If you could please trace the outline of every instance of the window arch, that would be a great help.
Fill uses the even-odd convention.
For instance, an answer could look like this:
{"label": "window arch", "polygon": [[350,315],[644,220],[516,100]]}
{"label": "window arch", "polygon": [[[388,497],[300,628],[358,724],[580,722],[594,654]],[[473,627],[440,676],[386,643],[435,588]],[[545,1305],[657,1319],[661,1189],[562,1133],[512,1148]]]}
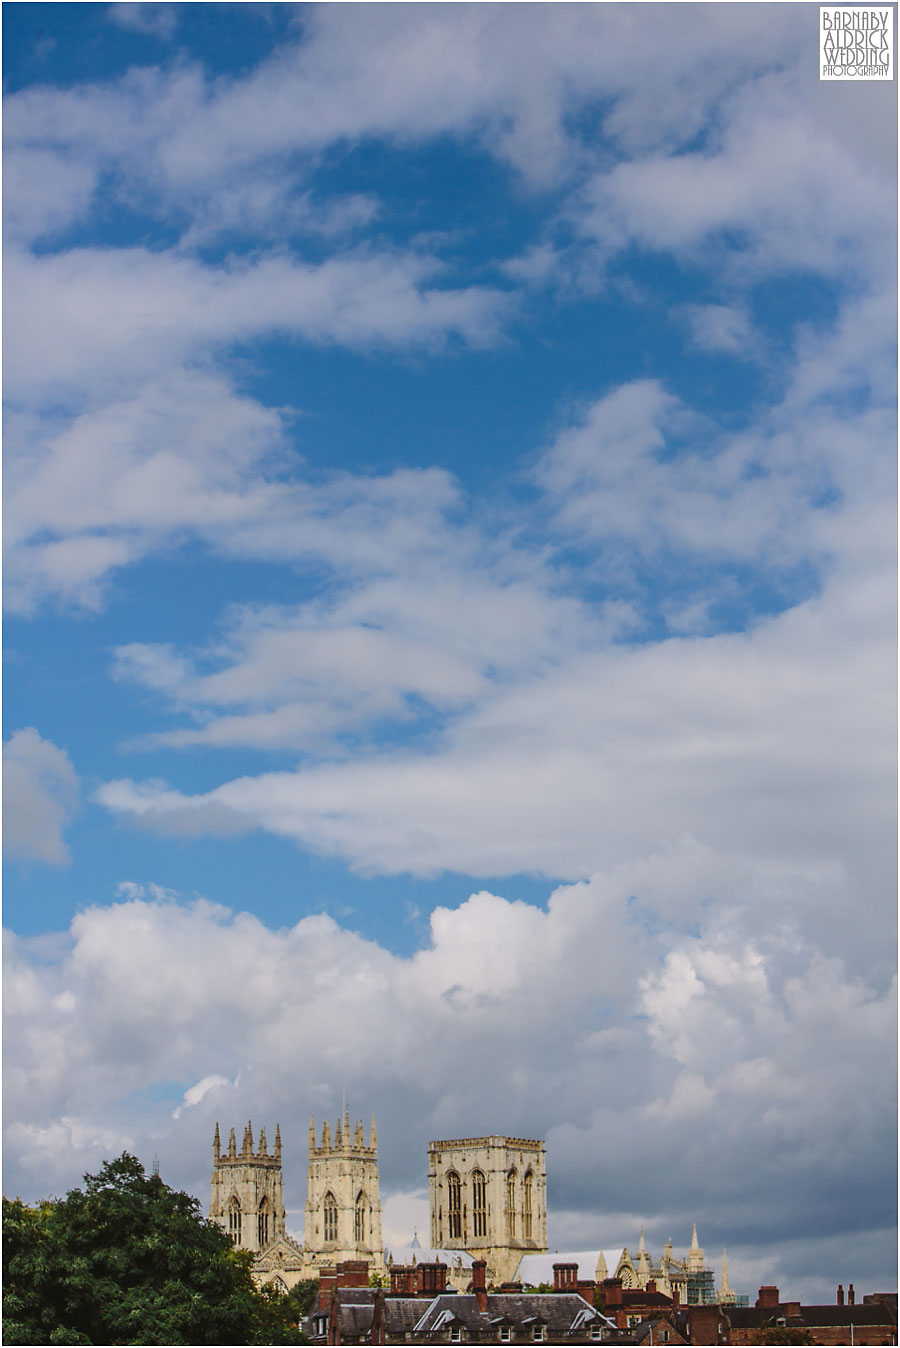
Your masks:
{"label": "window arch", "polygon": [[329,1190],[323,1201],[323,1234],[325,1242],[338,1241],[338,1207],[333,1194]]}
{"label": "window arch", "polygon": [[507,1173],[507,1207],[508,1233],[510,1238],[514,1238],[516,1234],[516,1186],[517,1176],[514,1168]]}
{"label": "window arch", "polygon": [[486,1182],[485,1175],[479,1170],[475,1170],[472,1175],[473,1230],[473,1237],[486,1237],[487,1231],[486,1204]]}
{"label": "window arch", "polygon": [[271,1281],[271,1286],[279,1293],[285,1295],[289,1292],[286,1284],[280,1275],[276,1275]]}
{"label": "window arch", "polygon": [[530,1240],[533,1235],[533,1173],[529,1170],[524,1177],[523,1186],[523,1237]]}
{"label": "window arch", "polygon": [[354,1234],[356,1243],[360,1244],[364,1242],[366,1237],[366,1199],[364,1191],[360,1190],[356,1198],[354,1218]]}
{"label": "window arch", "polygon": [[240,1204],[236,1196],[232,1196],[228,1204],[227,1212],[228,1214],[228,1232],[234,1244],[240,1245],[241,1241],[241,1220],[242,1216],[241,1211]]}
{"label": "window arch", "polygon": [[458,1239],[462,1237],[461,1200],[461,1185],[460,1176],[454,1171],[450,1171],[447,1176],[448,1192],[448,1216],[449,1238]]}
{"label": "window arch", "polygon": [[268,1244],[269,1234],[269,1206],[267,1198],[264,1196],[259,1204],[258,1213],[257,1231],[258,1239],[258,1248],[262,1249]]}

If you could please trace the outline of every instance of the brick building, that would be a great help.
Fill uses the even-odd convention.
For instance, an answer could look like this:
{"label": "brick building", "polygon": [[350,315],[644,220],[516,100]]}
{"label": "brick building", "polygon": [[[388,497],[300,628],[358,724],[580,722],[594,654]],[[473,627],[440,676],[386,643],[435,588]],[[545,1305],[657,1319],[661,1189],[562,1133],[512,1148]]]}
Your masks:
{"label": "brick building", "polygon": [[804,1305],[798,1302],[781,1300],[779,1289],[774,1286],[761,1287],[755,1306],[746,1308],[724,1308],[723,1312],[729,1324],[729,1336],[726,1340],[694,1339],[694,1342],[727,1342],[733,1344],[753,1344],[761,1330],[767,1328],[783,1328],[799,1330],[809,1335],[813,1343],[825,1345],[897,1345],[897,1317],[896,1296],[866,1297],[862,1304],[857,1304],[852,1283],[845,1298],[843,1286],[839,1286],[835,1303],[823,1305]]}

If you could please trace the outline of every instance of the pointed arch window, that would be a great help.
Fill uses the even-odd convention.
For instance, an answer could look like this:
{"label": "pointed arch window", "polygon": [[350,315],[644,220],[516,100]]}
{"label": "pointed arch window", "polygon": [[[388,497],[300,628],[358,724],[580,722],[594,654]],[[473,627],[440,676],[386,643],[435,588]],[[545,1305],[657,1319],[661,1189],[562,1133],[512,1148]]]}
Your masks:
{"label": "pointed arch window", "polygon": [[325,1242],[338,1241],[338,1207],[333,1194],[329,1191],[326,1195],[323,1202],[323,1232]]}
{"label": "pointed arch window", "polygon": [[524,1177],[523,1188],[523,1238],[531,1239],[533,1235],[533,1173],[529,1170]]}
{"label": "pointed arch window", "polygon": [[456,1172],[450,1171],[447,1178],[448,1188],[448,1215],[449,1237],[453,1239],[460,1239],[462,1235],[461,1181],[459,1176]]}
{"label": "pointed arch window", "polygon": [[354,1218],[354,1229],[355,1243],[360,1244],[365,1243],[366,1233],[366,1198],[364,1193],[361,1189],[356,1198]]}
{"label": "pointed arch window", "polygon": [[228,1216],[228,1232],[234,1244],[241,1245],[241,1237],[242,1217],[240,1204],[236,1196],[232,1196],[227,1208]]}
{"label": "pointed arch window", "polygon": [[475,1170],[472,1175],[473,1229],[473,1236],[477,1238],[486,1236],[487,1230],[486,1205],[486,1182],[484,1174],[479,1170]]}
{"label": "pointed arch window", "polygon": [[267,1198],[264,1196],[259,1205],[258,1212],[258,1247],[261,1251],[268,1244],[269,1236],[269,1206]]}
{"label": "pointed arch window", "polygon": [[510,1238],[516,1237],[516,1182],[517,1178],[515,1169],[508,1171],[507,1180],[507,1205],[508,1233]]}

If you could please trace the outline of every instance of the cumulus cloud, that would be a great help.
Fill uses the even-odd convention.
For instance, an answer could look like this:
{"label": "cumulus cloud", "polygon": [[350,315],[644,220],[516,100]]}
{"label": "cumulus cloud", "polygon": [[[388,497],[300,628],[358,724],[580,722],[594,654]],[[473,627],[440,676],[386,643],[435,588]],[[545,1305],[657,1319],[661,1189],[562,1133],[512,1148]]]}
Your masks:
{"label": "cumulus cloud", "polygon": [[[855,973],[788,921],[807,901],[809,881],[788,869],[761,875],[727,857],[689,844],[554,891],[545,911],[484,891],[432,914],[428,944],[403,958],[320,915],[280,931],[202,900],[184,904],[139,899],[85,911],[73,920],[65,953],[52,961],[11,937],[5,984],[8,1024],[8,1175],[23,1194],[66,1183],[114,1142],[160,1155],[165,1177],[205,1194],[211,1128],[245,1119],[283,1126],[288,1209],[302,1209],[306,1119],[335,1109],[346,1086],[354,1109],[378,1114],[384,1195],[415,1222],[429,1137],[507,1130],[548,1139],[554,1245],[581,1227],[596,1245],[632,1237],[615,1224],[636,1211],[661,1227],[677,1214],[686,1169],[695,1177],[695,1214],[711,1235],[741,1224],[763,1243],[797,1222],[795,1194],[819,1176],[817,1215],[838,1228],[864,1202],[876,1216],[885,1190],[879,1166],[889,1122],[890,1074],[883,1070],[882,1046],[894,1023],[890,978],[882,972]],[[862,1143],[851,1151],[835,1144],[851,1124]],[[692,918],[681,902],[685,890],[700,900]],[[843,896],[839,882],[828,889],[831,903]],[[756,1171],[759,1185],[746,1188],[747,1169]],[[716,1174],[714,1193],[701,1175]],[[834,1073],[835,1044],[843,1071]]]}
{"label": "cumulus cloud", "polygon": [[78,807],[79,783],[77,775],[65,751],[39,735],[36,729],[29,727],[15,732],[3,746],[3,831],[5,852],[12,858],[64,865],[71,859],[63,839],[63,832]]}

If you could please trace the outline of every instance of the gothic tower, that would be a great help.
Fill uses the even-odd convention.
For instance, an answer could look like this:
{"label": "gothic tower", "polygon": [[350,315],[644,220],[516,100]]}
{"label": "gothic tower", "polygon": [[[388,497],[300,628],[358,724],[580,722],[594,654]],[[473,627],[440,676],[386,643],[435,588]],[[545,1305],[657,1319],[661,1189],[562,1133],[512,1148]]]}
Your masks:
{"label": "gothic tower", "polygon": [[542,1141],[493,1135],[486,1137],[438,1141],[429,1143],[429,1193],[431,1220],[431,1242],[433,1249],[464,1249],[487,1262],[489,1278],[496,1283],[511,1280],[522,1254],[547,1250],[545,1149]]}
{"label": "gothic tower", "polygon": [[274,1153],[268,1154],[265,1129],[260,1132],[258,1152],[254,1152],[252,1125],[247,1122],[240,1151],[236,1148],[235,1131],[232,1127],[227,1150],[222,1152],[218,1122],[216,1126],[213,1144],[214,1164],[211,1186],[210,1218],[229,1234],[236,1245],[254,1252],[261,1251],[274,1240],[285,1235],[285,1214],[282,1195],[281,1150],[280,1127],[276,1125]]}
{"label": "gothic tower", "polygon": [[321,1140],[317,1145],[314,1119],[310,1117],[305,1253],[317,1268],[348,1260],[367,1260],[373,1272],[381,1272],[383,1265],[381,1211],[378,1184],[376,1124],[372,1116],[367,1144],[361,1120],[351,1131],[349,1113],[345,1108],[343,1118],[337,1121],[333,1139],[329,1120],[324,1123]]}

